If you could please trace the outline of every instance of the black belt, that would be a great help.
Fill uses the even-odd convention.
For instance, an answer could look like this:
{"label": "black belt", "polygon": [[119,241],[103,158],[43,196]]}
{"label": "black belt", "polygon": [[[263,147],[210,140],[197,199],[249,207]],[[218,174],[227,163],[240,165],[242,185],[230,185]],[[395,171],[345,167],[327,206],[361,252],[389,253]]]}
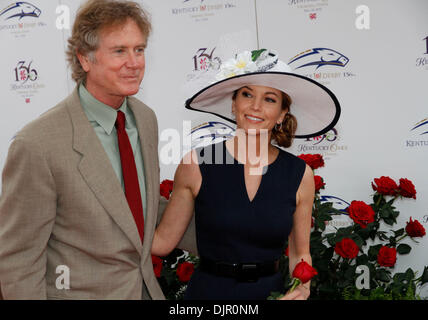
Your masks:
{"label": "black belt", "polygon": [[241,282],[253,282],[257,281],[259,277],[272,275],[278,272],[279,268],[279,260],[274,261],[270,262],[256,263],[237,263],[219,262],[213,261],[209,259],[201,257],[199,266],[200,270],[209,273],[219,276],[227,277],[231,277]]}

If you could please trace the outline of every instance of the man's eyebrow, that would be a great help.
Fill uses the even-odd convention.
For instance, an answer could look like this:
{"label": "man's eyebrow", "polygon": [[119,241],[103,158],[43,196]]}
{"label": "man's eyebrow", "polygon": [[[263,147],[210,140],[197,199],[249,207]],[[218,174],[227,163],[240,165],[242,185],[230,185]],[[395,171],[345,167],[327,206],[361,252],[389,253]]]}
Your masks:
{"label": "man's eyebrow", "polygon": [[[120,45],[116,45],[109,48],[112,49],[122,49],[127,47],[128,46]],[[137,47],[141,47],[146,48],[147,44],[146,43],[142,43],[136,46]]]}

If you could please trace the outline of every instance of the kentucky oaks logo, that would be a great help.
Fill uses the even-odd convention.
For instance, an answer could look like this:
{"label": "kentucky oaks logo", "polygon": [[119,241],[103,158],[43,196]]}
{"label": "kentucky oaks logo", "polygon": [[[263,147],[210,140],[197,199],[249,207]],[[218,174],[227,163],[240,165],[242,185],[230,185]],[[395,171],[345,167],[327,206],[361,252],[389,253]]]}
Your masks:
{"label": "kentucky oaks logo", "polygon": [[47,25],[44,21],[34,21],[34,18],[39,19],[41,15],[42,11],[38,8],[32,4],[27,2],[15,2],[0,11],[0,21],[13,22],[6,24],[0,24],[0,31],[4,30],[8,30],[14,37],[19,38],[26,37],[29,31],[30,30],[39,27],[46,27]]}
{"label": "kentucky oaks logo", "polygon": [[428,118],[426,118],[416,123],[411,127],[410,132],[413,134],[414,138],[412,139],[406,140],[406,147],[428,147]]}
{"label": "kentucky oaks logo", "polygon": [[[354,77],[355,74],[344,68],[347,66],[350,60],[347,56],[335,50],[328,48],[311,48],[291,58],[288,64],[295,70],[305,76],[323,83],[329,83],[331,79],[336,79]],[[345,69],[343,70],[337,70],[339,69]]]}
{"label": "kentucky oaks logo", "polygon": [[15,2],[4,9],[0,11],[0,17],[4,17],[5,20],[16,18],[20,20],[25,17],[34,17],[38,18],[41,14],[41,10],[30,3],[26,2]]}
{"label": "kentucky oaks logo", "polygon": [[352,219],[350,218],[348,213],[346,210],[350,205],[350,203],[338,197],[330,195],[320,195],[320,200],[321,204],[329,202],[333,204],[333,207],[341,211],[343,214],[332,213],[332,220],[328,221],[326,225],[326,230],[324,231],[328,233],[333,232],[337,231],[337,228],[347,227],[352,225],[353,223]]}
{"label": "kentucky oaks logo", "polygon": [[39,82],[39,74],[37,70],[34,66],[33,61],[27,62],[21,59],[13,70],[13,79],[14,81],[11,85],[11,89],[9,90],[16,92],[24,99],[26,103],[30,103],[33,96],[39,92],[39,90],[45,87],[45,85]]}
{"label": "kentucky oaks logo", "polygon": [[192,149],[202,147],[220,142],[227,139],[232,138],[235,134],[235,129],[231,126],[227,124],[222,122],[210,121],[199,125],[192,129],[191,133]]}
{"label": "kentucky oaks logo", "polygon": [[346,151],[348,150],[348,146],[341,143],[339,134],[337,129],[334,128],[322,135],[316,137],[303,139],[295,139],[293,145],[289,148],[297,154],[306,153],[318,153],[322,154],[325,159],[329,159],[332,156],[336,156],[338,152]]}

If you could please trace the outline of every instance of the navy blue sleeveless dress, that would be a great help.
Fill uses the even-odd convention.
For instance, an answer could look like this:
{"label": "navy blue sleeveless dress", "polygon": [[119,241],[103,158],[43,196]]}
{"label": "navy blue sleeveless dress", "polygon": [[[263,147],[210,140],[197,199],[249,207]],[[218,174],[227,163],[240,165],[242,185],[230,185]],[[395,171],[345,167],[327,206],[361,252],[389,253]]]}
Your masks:
{"label": "navy blue sleeveless dress", "polygon": [[[305,170],[305,162],[290,153],[280,150],[278,157],[265,170],[255,197],[250,201],[246,190],[244,174],[244,165],[239,162],[226,150],[225,141],[196,150],[199,158],[199,165],[202,177],[201,188],[195,200],[195,217],[197,245],[200,256],[215,261],[235,263],[254,263],[278,260],[285,250],[284,245],[292,228],[293,216],[296,206],[296,194]],[[189,283],[184,298],[193,300],[202,299],[264,300],[274,291],[284,292],[284,284],[280,273],[261,277],[255,282],[240,282],[234,278],[218,276],[196,269]]]}

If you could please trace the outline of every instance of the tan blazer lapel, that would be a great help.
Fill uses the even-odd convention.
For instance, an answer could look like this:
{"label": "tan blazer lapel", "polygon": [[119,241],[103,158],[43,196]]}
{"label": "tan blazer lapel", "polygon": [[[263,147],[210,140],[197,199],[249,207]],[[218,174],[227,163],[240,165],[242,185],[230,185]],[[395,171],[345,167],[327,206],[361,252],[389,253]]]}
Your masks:
{"label": "tan blazer lapel", "polygon": [[152,240],[156,223],[157,213],[157,203],[159,200],[159,174],[157,142],[154,133],[157,135],[157,127],[153,122],[153,118],[143,106],[137,104],[133,98],[128,99],[128,104],[135,116],[141,147],[144,164],[144,172],[146,184],[146,194],[147,208],[143,243],[148,245],[144,245],[142,255],[144,259],[150,254]]}
{"label": "tan blazer lapel", "polygon": [[78,166],[80,173],[103,207],[128,237],[140,254],[142,253],[142,245],[136,225],[119,181],[99,139],[89,122],[82,108],[78,94],[77,87],[67,102],[67,108],[70,115],[73,127],[73,146],[74,150],[81,154],[82,158]]}

